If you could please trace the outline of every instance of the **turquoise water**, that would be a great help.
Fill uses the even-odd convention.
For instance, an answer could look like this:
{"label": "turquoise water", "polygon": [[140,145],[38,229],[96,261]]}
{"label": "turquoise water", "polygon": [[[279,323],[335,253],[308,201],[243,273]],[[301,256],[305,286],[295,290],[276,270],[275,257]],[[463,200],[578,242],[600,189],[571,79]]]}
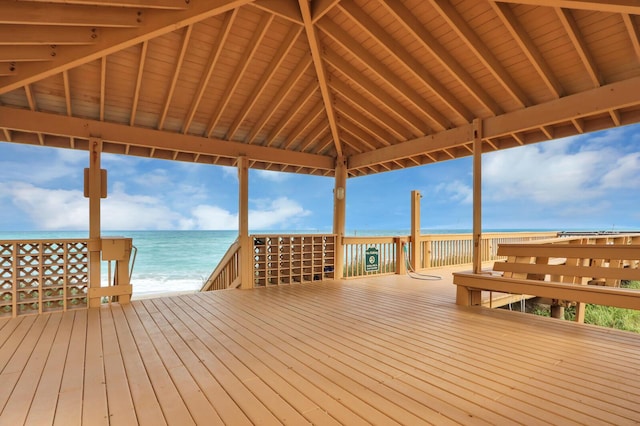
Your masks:
{"label": "turquoise water", "polygon": [[[196,290],[200,288],[237,237],[237,231],[122,231],[118,232],[103,232],[103,236],[121,236],[132,238],[137,251],[132,277],[134,295],[146,295],[158,293]],[[10,232],[0,231],[0,239],[62,239],[87,238],[87,232],[63,231],[43,232],[39,231],[29,232]],[[394,235],[409,235],[409,230],[387,230],[385,231],[351,231],[346,234],[351,236]],[[424,230],[423,233],[459,233],[470,232],[470,230]],[[107,282],[106,261],[103,268],[103,282]],[[252,231],[253,234],[267,233],[271,232]]]}

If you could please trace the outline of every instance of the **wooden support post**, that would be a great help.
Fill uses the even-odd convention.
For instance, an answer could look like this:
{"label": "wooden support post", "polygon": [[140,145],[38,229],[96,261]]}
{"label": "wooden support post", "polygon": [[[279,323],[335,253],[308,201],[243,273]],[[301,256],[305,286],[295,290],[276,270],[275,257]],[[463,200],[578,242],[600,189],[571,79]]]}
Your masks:
{"label": "wooden support post", "polygon": [[482,177],[481,173],[482,159],[482,119],[475,119],[473,123],[474,127],[473,154],[473,269],[474,273],[480,273],[482,269],[482,248],[481,243],[482,233],[481,210],[482,202],[481,191]]}
{"label": "wooden support post", "polygon": [[240,253],[240,261],[241,289],[248,289],[253,288],[253,278],[254,274],[253,267],[253,245],[249,235],[249,228],[248,217],[249,209],[248,205],[249,193],[248,173],[249,169],[249,161],[247,157],[240,156],[237,163],[239,184],[239,231]]}
{"label": "wooden support post", "polygon": [[335,175],[333,228],[333,232],[336,236],[335,246],[334,267],[334,279],[343,279],[344,257],[343,237],[345,233],[346,213],[346,191],[347,169],[346,161],[343,157],[339,157],[336,162]]}
{"label": "wooden support post", "polygon": [[[101,285],[101,218],[100,213],[102,186],[101,162],[102,140],[94,138],[90,138],[90,160],[88,177],[89,213],[89,240],[88,244],[89,258],[89,288],[99,288]],[[100,306],[101,302],[100,297],[90,297],[88,303],[91,308]]]}
{"label": "wooden support post", "polygon": [[411,193],[411,240],[412,244],[411,249],[411,268],[415,271],[421,270],[420,255],[420,215],[421,195],[419,191],[413,190]]}
{"label": "wooden support post", "polygon": [[237,162],[239,186],[239,207],[238,211],[239,225],[240,260],[241,289],[249,289],[254,287],[253,276],[253,245],[249,235],[249,225],[248,221],[249,205],[249,184],[248,180],[249,168],[249,159],[245,156],[240,156]]}

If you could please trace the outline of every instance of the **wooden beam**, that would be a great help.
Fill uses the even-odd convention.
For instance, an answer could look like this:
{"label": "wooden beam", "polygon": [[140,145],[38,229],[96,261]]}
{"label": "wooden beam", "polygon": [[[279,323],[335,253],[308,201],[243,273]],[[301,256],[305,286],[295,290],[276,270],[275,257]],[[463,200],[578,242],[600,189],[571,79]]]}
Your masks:
{"label": "wooden beam", "polygon": [[148,45],[148,41],[143,41],[141,47],[140,56],[138,66],[137,77],[134,92],[129,125],[133,126],[135,122],[141,87],[142,79],[144,71],[144,64],[145,64]]}
{"label": "wooden beam", "polygon": [[100,80],[100,111],[99,113],[100,121],[104,121],[105,108],[106,86],[106,72],[107,58],[102,56],[100,63],[101,63]]}
{"label": "wooden beam", "polygon": [[183,133],[187,134],[201,101],[205,91],[207,88],[215,67],[220,57],[222,50],[225,45],[228,36],[237,16],[238,8],[227,12],[222,25],[212,49],[209,55],[208,62],[203,74],[200,78],[197,89],[186,117],[183,126]]}
{"label": "wooden beam", "polygon": [[504,3],[525,4],[535,6],[556,7],[568,9],[575,9],[596,11],[603,12],[631,14],[640,15],[640,5],[637,0],[501,0],[499,1]]}
{"label": "wooden beam", "polygon": [[369,50],[365,48],[338,25],[332,21],[325,19],[318,22],[317,26],[327,35],[353,55],[364,65],[381,79],[386,82],[389,88],[397,93],[411,103],[427,117],[432,127],[438,130],[442,130],[452,127],[452,123],[417,93],[414,88],[410,87],[403,79],[398,76],[390,69],[378,60]]}
{"label": "wooden beam", "polygon": [[377,140],[381,145],[386,146],[391,145],[391,141],[393,140],[393,136],[385,129],[372,119],[361,111],[363,110],[358,109],[350,104],[352,103],[342,102],[337,102],[336,105],[337,110],[342,117],[347,117],[357,125],[364,130],[373,138]]}
{"label": "wooden beam", "polygon": [[0,46],[0,62],[19,62],[42,61],[52,61],[56,54],[56,48],[53,46]]}
{"label": "wooden beam", "polygon": [[50,25],[96,27],[108,27],[125,28],[138,27],[140,20],[140,14],[138,10],[66,4],[40,4],[21,1],[6,2],[2,2],[2,13],[0,17],[0,24],[37,25],[37,26]]}
{"label": "wooden beam", "polygon": [[303,19],[304,27],[311,53],[313,63],[316,73],[327,116],[330,126],[332,135],[334,139],[334,143],[338,156],[342,157],[342,149],[338,125],[337,125],[333,102],[327,79],[327,75],[322,58],[320,42],[313,23],[309,1],[307,0],[299,0],[299,4]]}
{"label": "wooden beam", "polygon": [[314,121],[318,119],[324,110],[322,102],[318,102],[314,107],[307,111],[303,120],[299,120],[297,124],[289,134],[283,144],[281,144],[281,148],[289,150],[296,141],[301,138],[303,134],[309,127],[313,125]]}
{"label": "wooden beam", "polygon": [[68,116],[71,116],[72,114],[71,97],[69,81],[68,71],[65,70],[62,74],[63,78],[64,96],[66,108],[66,112]]}
{"label": "wooden beam", "polygon": [[291,121],[294,117],[313,96],[318,90],[316,82],[312,81],[302,91],[296,98],[296,101],[282,117],[278,123],[273,127],[265,141],[267,146],[273,145],[276,139],[284,129]]}
{"label": "wooden beam", "polygon": [[517,19],[514,13],[508,4],[505,4],[494,1],[490,1],[489,3],[510,33],[514,41],[516,41],[527,58],[547,86],[554,97],[558,98],[564,96],[564,89],[534,43]]}
{"label": "wooden beam", "polygon": [[526,94],[513,79],[496,58],[491,51],[471,28],[455,9],[448,0],[430,0],[431,3],[459,37],[464,41],[467,46],[503,87],[521,106],[525,107],[531,105],[532,103]]}
{"label": "wooden beam", "polygon": [[34,64],[26,63],[22,65],[19,76],[8,77],[0,80],[0,95],[9,92],[30,83],[38,81],[71,68],[84,64],[143,42],[217,15],[251,2],[253,0],[210,0],[206,1],[191,2],[189,8],[185,10],[148,10],[139,26],[135,28],[125,28],[109,32],[109,37],[98,37],[96,43],[86,46],[75,46],[60,52],[46,67],[39,63]]}
{"label": "wooden beam", "polygon": [[286,84],[282,85],[270,102],[270,108],[267,108],[260,118],[254,124],[250,134],[246,139],[246,142],[250,144],[254,141],[256,137],[273,115],[278,109],[282,103],[291,92],[311,65],[312,59],[308,56],[303,56],[303,57],[288,77],[286,81]]}
{"label": "wooden beam", "polygon": [[490,97],[487,93],[455,58],[449,52],[439,41],[436,37],[433,36],[410,10],[400,2],[395,0],[382,0],[381,2],[388,12],[393,14],[399,22],[417,40],[421,43],[422,47],[428,51],[441,65],[481,104],[495,115],[500,115],[503,111],[496,101]]}
{"label": "wooden beam", "polygon": [[[328,48],[324,56],[325,60],[346,77],[352,84],[348,84],[341,79],[336,79],[331,82],[332,88],[349,100],[397,136],[400,140],[431,133],[431,129],[426,124],[404,105],[363,75],[360,71],[343,58]],[[375,103],[357,91],[352,86],[357,87],[366,93],[368,97],[379,100]]]}
{"label": "wooden beam", "polygon": [[0,45],[21,46],[41,45],[48,46],[79,45],[88,45],[96,43],[102,32],[100,28],[75,27],[53,26],[39,26],[35,31],[33,26],[25,25],[5,25],[0,25]]}
{"label": "wooden beam", "polygon": [[602,86],[603,80],[599,73],[595,62],[582,35],[575,19],[570,10],[562,9],[556,9],[557,14],[570,39],[586,70],[595,88],[596,87]]}
{"label": "wooden beam", "polygon": [[271,80],[273,76],[288,55],[302,31],[302,28],[298,26],[293,26],[285,36],[278,49],[267,68],[240,111],[236,116],[227,133],[226,139],[232,140],[236,132],[266,88]]}
{"label": "wooden beam", "polygon": [[300,9],[296,3],[292,1],[272,0],[257,0],[252,3],[253,6],[276,15],[289,21],[302,26],[303,21]]}
{"label": "wooden beam", "polygon": [[314,0],[311,4],[313,20],[314,23],[320,19],[329,11],[341,1],[339,0]]}
{"label": "wooden beam", "polygon": [[164,106],[158,122],[158,130],[162,130],[167,116],[178,79],[182,66],[183,62],[193,29],[193,25],[188,25],[184,30],[181,47],[178,53],[178,57],[176,58],[174,71],[165,98]]}
{"label": "wooden beam", "polygon": [[135,9],[146,8],[173,9],[186,9],[188,4],[185,0],[103,0],[23,0],[19,1],[35,3],[38,2],[45,3],[66,4],[85,5],[104,6],[137,8]]}
{"label": "wooden beam", "polygon": [[[528,130],[539,129],[554,124],[608,112],[613,109],[619,109],[640,104],[640,99],[637,94],[640,93],[640,76],[631,79],[603,86],[538,105],[508,113],[495,117],[490,117],[483,120],[483,132],[484,138],[494,138],[502,136],[514,136]],[[458,128],[411,140],[373,151],[349,157],[349,167],[355,169],[364,167],[370,164],[376,164],[431,152],[441,149],[454,147],[472,141],[472,128],[469,124]],[[552,140],[553,134],[548,132],[547,137]],[[515,137],[519,141],[523,141],[523,137]]]}
{"label": "wooden beam", "polygon": [[629,35],[630,40],[633,46],[637,61],[640,61],[640,31],[634,20],[634,17],[628,14],[623,14],[622,17],[626,28]]}
{"label": "wooden beam", "polygon": [[247,47],[235,69],[231,81],[227,83],[225,91],[215,108],[206,131],[207,137],[212,135],[221,117],[232,97],[260,44],[266,34],[268,28],[274,19],[274,15],[267,15],[261,19],[257,27],[252,31],[253,35]]}
{"label": "wooden beam", "polygon": [[144,128],[132,127],[126,125],[100,121],[18,109],[0,106],[0,128],[4,128],[26,132],[32,132],[87,139],[91,137],[99,137],[105,141],[121,145],[127,145],[171,151],[178,150],[182,152],[206,155],[215,155],[230,158],[235,158],[243,154],[249,155],[253,159],[260,161],[303,166],[325,170],[332,170],[334,166],[333,157],[311,154],[287,151],[275,148],[258,146],[241,143]]}
{"label": "wooden beam", "polygon": [[470,122],[473,118],[471,113],[468,108],[464,105],[445,87],[412,55],[408,52],[404,46],[386,33],[385,29],[381,26],[373,19],[363,12],[361,8],[355,4],[352,0],[342,0],[339,5],[339,9],[354,20],[360,27],[361,31],[365,33],[370,37],[375,40],[410,73],[417,79],[423,83],[433,94],[456,114],[466,122]]}

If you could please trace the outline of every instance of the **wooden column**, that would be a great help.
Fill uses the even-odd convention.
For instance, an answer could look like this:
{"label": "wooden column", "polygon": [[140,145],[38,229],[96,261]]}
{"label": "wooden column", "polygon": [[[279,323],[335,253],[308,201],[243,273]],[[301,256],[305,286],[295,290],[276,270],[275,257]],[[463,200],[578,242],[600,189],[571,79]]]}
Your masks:
{"label": "wooden column", "polygon": [[346,192],[347,166],[344,157],[339,157],[336,162],[335,175],[334,197],[333,226],[333,232],[336,236],[334,262],[334,279],[342,279],[343,275],[344,261],[344,257],[343,238],[345,233],[346,215]]}
{"label": "wooden column", "polygon": [[[89,241],[88,245],[89,255],[89,288],[101,288],[101,217],[100,213],[102,189],[101,157],[102,147],[102,140],[94,138],[90,138],[90,158],[88,178],[89,214]],[[101,303],[100,297],[89,298],[89,307],[99,307]]]}
{"label": "wooden column", "polygon": [[241,284],[240,288],[245,289],[253,288],[253,244],[249,237],[249,225],[248,221],[249,205],[249,183],[248,181],[249,163],[248,157],[240,156],[237,163],[239,186],[239,208],[238,212],[239,224],[239,240],[241,249],[240,258],[240,262]]}
{"label": "wooden column", "polygon": [[419,191],[413,190],[411,193],[411,240],[412,244],[411,255],[411,268],[415,271],[419,270],[420,264],[420,213],[421,195]]}
{"label": "wooden column", "polygon": [[481,220],[482,206],[481,188],[482,180],[481,168],[482,164],[482,119],[475,119],[473,123],[474,127],[473,154],[473,244],[473,269],[474,273],[480,273],[482,269],[482,249],[481,251],[482,224]]}

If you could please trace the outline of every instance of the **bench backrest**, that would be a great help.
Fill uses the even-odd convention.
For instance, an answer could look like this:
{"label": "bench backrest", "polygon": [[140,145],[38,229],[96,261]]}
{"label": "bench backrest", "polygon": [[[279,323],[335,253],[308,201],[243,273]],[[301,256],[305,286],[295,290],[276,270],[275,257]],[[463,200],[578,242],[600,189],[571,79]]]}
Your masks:
{"label": "bench backrest", "polygon": [[621,280],[640,280],[640,244],[617,245],[603,244],[499,244],[497,255],[507,257],[507,262],[495,262],[494,270],[503,272],[505,277],[532,279],[552,281],[567,283],[596,284],[618,287]]}

